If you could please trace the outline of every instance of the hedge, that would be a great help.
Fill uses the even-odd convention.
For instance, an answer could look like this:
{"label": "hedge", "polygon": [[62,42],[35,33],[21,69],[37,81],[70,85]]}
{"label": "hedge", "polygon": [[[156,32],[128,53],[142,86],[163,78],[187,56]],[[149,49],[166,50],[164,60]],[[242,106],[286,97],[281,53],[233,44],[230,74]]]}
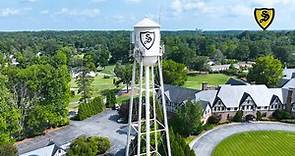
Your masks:
{"label": "hedge", "polygon": [[94,115],[99,113],[105,110],[105,104],[104,104],[102,99],[99,95],[98,97],[96,97],[89,103],[84,103],[79,105],[77,119],[79,120],[83,120]]}

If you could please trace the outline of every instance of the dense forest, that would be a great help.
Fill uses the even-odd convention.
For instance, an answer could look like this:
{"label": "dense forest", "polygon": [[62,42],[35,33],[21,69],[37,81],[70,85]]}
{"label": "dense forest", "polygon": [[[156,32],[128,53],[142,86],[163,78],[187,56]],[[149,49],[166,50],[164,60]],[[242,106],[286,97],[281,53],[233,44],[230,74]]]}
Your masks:
{"label": "dense forest", "polygon": [[[67,108],[69,103],[71,72],[75,69],[84,72],[85,77],[88,71],[102,68],[108,65],[119,62],[123,63],[129,63],[131,59],[129,49],[130,31],[72,31],[68,32],[64,31],[42,31],[40,32],[0,32],[0,39],[0,130],[0,144],[13,142],[13,141],[40,134],[47,128],[62,126],[68,123],[68,112]],[[162,40],[165,45],[165,51],[164,58],[173,60],[178,63],[181,63],[187,66],[192,70],[206,70],[205,66],[210,59],[220,64],[226,63],[230,60],[245,61],[254,61],[257,57],[272,54],[288,67],[295,67],[295,31],[261,31],[257,32],[249,31],[232,31],[212,32],[190,31],[164,31],[162,34]],[[87,81],[84,76],[80,78],[82,84]],[[90,97],[85,96],[85,102]]]}

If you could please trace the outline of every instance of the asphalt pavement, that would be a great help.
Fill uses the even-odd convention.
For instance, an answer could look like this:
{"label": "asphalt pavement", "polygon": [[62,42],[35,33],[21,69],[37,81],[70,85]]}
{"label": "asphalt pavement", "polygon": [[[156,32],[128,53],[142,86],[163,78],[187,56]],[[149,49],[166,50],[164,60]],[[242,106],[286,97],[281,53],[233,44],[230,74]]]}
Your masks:
{"label": "asphalt pavement", "polygon": [[127,138],[126,131],[126,124],[123,124],[116,122],[119,117],[117,111],[109,110],[82,121],[71,121],[69,125],[60,129],[50,132],[42,136],[39,136],[31,139],[27,139],[17,144],[19,155],[48,145],[51,140],[58,145],[68,144],[76,138],[82,135],[91,136],[101,136],[108,137],[112,144],[112,146],[108,153],[118,156],[124,155],[124,150]]}

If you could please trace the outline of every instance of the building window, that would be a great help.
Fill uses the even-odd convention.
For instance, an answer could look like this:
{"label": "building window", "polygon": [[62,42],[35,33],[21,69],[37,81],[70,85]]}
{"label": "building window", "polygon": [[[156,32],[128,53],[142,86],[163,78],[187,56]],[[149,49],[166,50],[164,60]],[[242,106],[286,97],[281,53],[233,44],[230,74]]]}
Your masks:
{"label": "building window", "polygon": [[232,108],[227,108],[228,111],[232,110],[230,109]]}
{"label": "building window", "polygon": [[236,107],[233,109],[236,111],[239,109]]}
{"label": "building window", "polygon": [[264,109],[268,109],[267,105],[266,107],[265,105]]}
{"label": "building window", "polygon": [[258,110],[262,109],[260,108],[262,107],[257,107]]}

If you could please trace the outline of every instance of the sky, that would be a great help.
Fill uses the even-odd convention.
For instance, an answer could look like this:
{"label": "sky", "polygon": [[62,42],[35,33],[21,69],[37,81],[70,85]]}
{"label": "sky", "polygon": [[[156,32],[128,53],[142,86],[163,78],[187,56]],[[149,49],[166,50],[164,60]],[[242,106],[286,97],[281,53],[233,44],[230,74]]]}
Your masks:
{"label": "sky", "polygon": [[256,23],[254,19],[254,8],[267,7],[274,7],[276,12],[274,21],[268,30],[291,30],[295,29],[295,0],[0,0],[0,31],[16,31],[63,30],[131,30],[135,23],[145,17],[149,17],[160,23],[162,30],[195,30],[196,28],[204,30],[259,30],[260,28]]}

